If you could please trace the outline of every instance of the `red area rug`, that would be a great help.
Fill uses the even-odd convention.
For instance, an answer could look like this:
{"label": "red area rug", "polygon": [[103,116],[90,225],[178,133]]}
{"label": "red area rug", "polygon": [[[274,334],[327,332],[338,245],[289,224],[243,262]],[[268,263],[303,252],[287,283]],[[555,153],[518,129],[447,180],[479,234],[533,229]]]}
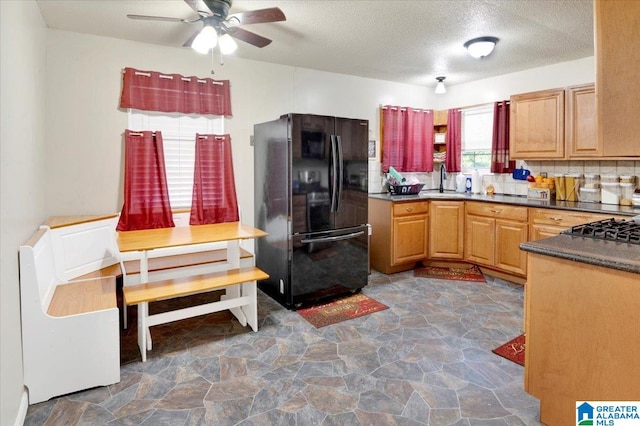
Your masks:
{"label": "red area rug", "polygon": [[525,354],[525,336],[526,335],[522,334],[497,348],[491,351],[496,354],[505,358],[520,365],[524,366]]}
{"label": "red area rug", "polygon": [[481,282],[486,282],[484,276],[479,267],[475,265],[470,265],[472,266],[459,268],[451,267],[422,267],[414,269],[414,276],[417,277],[432,278],[452,280],[470,281]]}
{"label": "red area rug", "polygon": [[359,317],[389,308],[385,305],[360,293],[359,293],[324,304],[297,310],[302,317],[317,328],[319,328],[351,319]]}

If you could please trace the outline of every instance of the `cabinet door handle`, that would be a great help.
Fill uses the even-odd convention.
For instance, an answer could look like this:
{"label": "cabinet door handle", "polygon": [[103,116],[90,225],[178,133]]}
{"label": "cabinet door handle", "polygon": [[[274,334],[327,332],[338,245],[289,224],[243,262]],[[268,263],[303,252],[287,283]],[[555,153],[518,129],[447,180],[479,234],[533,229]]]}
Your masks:
{"label": "cabinet door handle", "polygon": [[550,220],[560,222],[558,221],[562,221],[562,218],[554,217],[549,217]]}
{"label": "cabinet door handle", "polygon": [[502,211],[500,210],[491,209],[490,212],[496,214],[500,213]]}
{"label": "cabinet door handle", "polygon": [[404,209],[408,212],[412,212],[413,210],[413,208],[412,207],[408,207]]}

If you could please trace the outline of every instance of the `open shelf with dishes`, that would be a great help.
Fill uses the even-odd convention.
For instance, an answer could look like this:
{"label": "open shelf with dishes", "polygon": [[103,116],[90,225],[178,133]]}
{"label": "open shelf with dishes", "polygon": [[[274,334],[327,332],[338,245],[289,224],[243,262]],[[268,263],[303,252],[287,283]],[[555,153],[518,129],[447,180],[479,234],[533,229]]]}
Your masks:
{"label": "open shelf with dishes", "polygon": [[438,110],[434,112],[434,164],[441,164],[445,162],[446,146],[447,119],[448,111],[446,110]]}

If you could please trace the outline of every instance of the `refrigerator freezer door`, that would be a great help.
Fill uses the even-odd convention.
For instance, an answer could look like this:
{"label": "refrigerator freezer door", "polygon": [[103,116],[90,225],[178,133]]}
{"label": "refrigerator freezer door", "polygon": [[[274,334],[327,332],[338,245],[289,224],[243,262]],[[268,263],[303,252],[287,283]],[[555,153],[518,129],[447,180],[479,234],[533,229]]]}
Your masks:
{"label": "refrigerator freezer door", "polygon": [[292,180],[287,187],[293,194],[294,202],[292,220],[292,228],[294,233],[319,231],[332,229],[333,225],[329,213],[330,199],[330,171],[331,145],[330,138],[335,128],[335,118],[326,116],[305,114],[291,114],[289,118],[291,149]]}
{"label": "refrigerator freezer door", "polygon": [[[332,224],[334,229],[363,225],[368,223],[367,213],[368,191],[368,120],[336,118],[335,139],[336,151],[340,161],[336,168],[339,182],[339,187],[336,193],[336,207],[333,212]],[[350,179],[355,175],[358,179]]]}
{"label": "refrigerator freezer door", "polygon": [[293,250],[290,292],[291,307],[297,308],[306,304],[316,303],[327,298],[333,298],[337,295],[356,292],[367,284],[368,276],[368,226],[361,226],[336,231],[297,235],[293,237]]}

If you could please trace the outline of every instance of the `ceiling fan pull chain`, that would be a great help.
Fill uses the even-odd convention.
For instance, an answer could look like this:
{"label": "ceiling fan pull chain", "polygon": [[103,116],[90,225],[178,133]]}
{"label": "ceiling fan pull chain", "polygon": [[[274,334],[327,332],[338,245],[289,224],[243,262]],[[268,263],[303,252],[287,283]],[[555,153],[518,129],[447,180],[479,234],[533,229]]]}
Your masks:
{"label": "ceiling fan pull chain", "polygon": [[214,49],[211,49],[211,74],[213,75],[215,74],[214,67]]}

